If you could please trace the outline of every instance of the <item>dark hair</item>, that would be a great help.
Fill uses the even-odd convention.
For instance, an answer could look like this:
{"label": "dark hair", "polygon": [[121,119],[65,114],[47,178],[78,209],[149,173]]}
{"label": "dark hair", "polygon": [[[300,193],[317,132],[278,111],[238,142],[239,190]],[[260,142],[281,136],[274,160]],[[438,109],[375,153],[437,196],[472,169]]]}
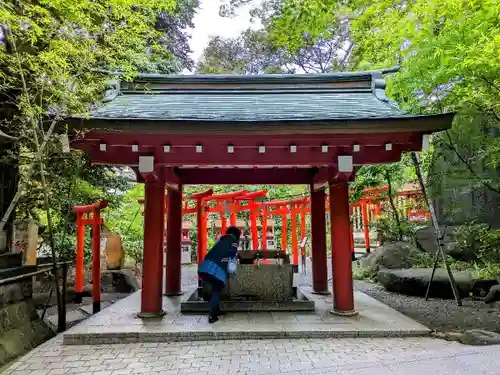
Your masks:
{"label": "dark hair", "polygon": [[235,241],[239,241],[241,233],[240,229],[234,226],[232,226],[227,229],[225,234],[227,235],[231,235],[237,240]]}

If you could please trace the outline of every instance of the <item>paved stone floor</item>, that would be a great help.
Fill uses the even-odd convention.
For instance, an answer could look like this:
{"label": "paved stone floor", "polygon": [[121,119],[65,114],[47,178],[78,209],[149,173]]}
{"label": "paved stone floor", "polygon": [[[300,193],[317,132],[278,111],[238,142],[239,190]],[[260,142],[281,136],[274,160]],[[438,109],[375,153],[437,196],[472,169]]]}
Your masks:
{"label": "paved stone floor", "polygon": [[29,353],[4,371],[2,375],[50,375],[77,374],[100,375],[137,375],[141,374],[162,375],[181,375],[185,374],[208,375],[218,374],[263,375],[403,375],[423,374],[454,375],[500,375],[500,346],[474,347],[429,338],[341,339],[256,340],[234,341],[165,343],[129,344],[86,346],[63,346],[59,336]]}
{"label": "paved stone floor", "polygon": [[162,342],[218,339],[304,338],[363,337],[391,337],[425,335],[431,332],[428,328],[403,315],[380,302],[359,291],[355,291],[355,306],[360,315],[353,317],[340,317],[329,313],[333,306],[332,296],[320,296],[309,293],[313,290],[307,286],[302,289],[309,299],[315,300],[316,312],[294,312],[230,313],[215,324],[209,325],[206,314],[180,314],[180,302],[188,297],[195,287],[191,288],[181,297],[163,298],[163,308],[168,314],[160,320],[143,320],[137,317],[140,307],[140,291],[114,304],[67,331],[63,335],[65,344],[107,344],[131,342]]}

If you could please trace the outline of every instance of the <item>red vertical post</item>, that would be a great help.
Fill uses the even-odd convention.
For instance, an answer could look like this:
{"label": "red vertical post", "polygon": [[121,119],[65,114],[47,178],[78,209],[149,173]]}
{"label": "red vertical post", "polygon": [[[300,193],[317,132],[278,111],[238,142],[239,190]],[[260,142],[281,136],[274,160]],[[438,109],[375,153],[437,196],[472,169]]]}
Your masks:
{"label": "red vertical post", "polygon": [[348,185],[347,181],[336,181],[335,185],[330,185],[330,211],[331,233],[332,257],[333,290],[334,298],[334,307],[332,313],[348,316],[355,315],[354,304],[354,299],[351,256],[349,234],[350,229],[349,212],[349,208]]}
{"label": "red vertical post", "polygon": [[250,202],[250,206],[251,214],[250,212],[251,222],[251,228],[252,246],[252,250],[254,250],[258,249],[258,234],[257,225],[257,221],[256,217],[257,215],[256,209],[257,210],[254,200]]}
{"label": "red vertical post", "polygon": [[301,237],[301,241],[305,238],[306,234],[306,214],[304,205],[302,205],[300,213],[300,219]]}
{"label": "red vertical post", "polygon": [[326,239],[326,226],[325,203],[325,190],[314,191],[312,183],[310,188],[311,202],[311,232],[312,262],[312,280],[314,293],[321,294],[328,294],[328,269],[327,262]]}
{"label": "red vertical post", "polygon": [[233,201],[231,207],[230,225],[232,226],[236,226],[237,224],[237,218],[236,214],[237,208],[237,203]]}
{"label": "red vertical post", "polygon": [[75,303],[82,303],[83,292],[84,262],[84,247],[85,225],[83,221],[84,213],[79,211],[77,214],[77,247],[76,256],[75,279],[75,288],[76,294]]}
{"label": "red vertical post", "polygon": [[367,203],[364,199],[362,202],[362,212],[363,226],[365,241],[365,248],[367,253],[370,253],[371,249],[370,248],[370,242],[369,223],[369,219],[368,214]]}
{"label": "red vertical post", "polygon": [[181,247],[182,223],[182,186],[179,186],[179,190],[168,189],[168,193],[167,198],[168,202],[167,221],[166,257],[166,270],[165,293],[166,296],[176,296],[182,294],[181,289],[181,256],[182,252]]}
{"label": "red vertical post", "polygon": [[165,217],[164,209],[165,205],[165,188],[164,184],[154,181],[145,181],[145,188],[144,232],[144,247],[141,308],[139,316],[144,318],[151,317],[155,317],[164,315],[162,308],[163,246],[164,237]]}
{"label": "red vertical post", "polygon": [[206,255],[207,249],[207,237],[208,231],[207,229],[208,225],[207,220],[208,222],[208,208],[207,204],[204,204],[202,208],[202,239],[201,256],[201,260],[203,260]]}
{"label": "red vertical post", "polygon": [[262,217],[262,233],[261,248],[262,250],[266,250],[267,248],[267,215],[265,211],[264,210]]}
{"label": "red vertical post", "polygon": [[225,213],[221,213],[220,215],[221,221],[221,235],[225,234],[227,229],[227,220],[224,214]]}
{"label": "red vertical post", "polygon": [[292,204],[291,210],[291,214],[292,246],[292,264],[298,265],[298,250],[297,231],[296,212],[295,208],[295,204]]}
{"label": "red vertical post", "polygon": [[287,214],[285,213],[283,214],[282,215],[282,245],[281,243],[282,251],[285,252],[286,252],[287,244]]}
{"label": "red vertical post", "polygon": [[200,265],[203,259],[203,250],[202,252],[203,244],[203,235],[202,231],[203,225],[202,204],[202,199],[197,199],[196,202],[197,234],[197,260],[198,266]]}
{"label": "red vertical post", "polygon": [[100,247],[100,208],[94,208],[92,212],[92,219],[93,217],[92,226],[92,280],[93,290],[92,294],[93,298],[93,313],[96,313],[100,311]]}

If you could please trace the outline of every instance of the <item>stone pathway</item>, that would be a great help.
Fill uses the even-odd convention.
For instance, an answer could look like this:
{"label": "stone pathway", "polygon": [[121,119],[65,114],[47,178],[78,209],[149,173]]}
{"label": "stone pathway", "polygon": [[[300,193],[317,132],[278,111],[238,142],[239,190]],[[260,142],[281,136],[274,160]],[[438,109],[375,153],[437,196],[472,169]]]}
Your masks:
{"label": "stone pathway", "polygon": [[[142,374],[159,375],[207,374],[272,375],[417,375],[428,374],[451,375],[500,375],[500,346],[472,347],[425,337],[370,339],[366,338],[251,340],[179,342],[175,343],[141,343],[110,345],[78,346],[62,346],[62,334],[20,358],[4,370],[0,375],[47,375],[70,374],[105,375],[138,375]],[[196,278],[195,267],[183,267],[183,285],[192,285]],[[300,284],[307,285],[310,277],[309,271]]]}
{"label": "stone pathway", "polygon": [[159,343],[82,346],[61,346],[61,337],[56,337],[19,360],[1,374],[6,375],[56,375],[61,374],[114,375],[182,375],[186,374],[207,375],[219,374],[260,375],[409,375],[416,374],[463,375],[500,375],[500,346],[480,347],[470,347],[455,343],[428,338],[372,339],[348,339],[320,340],[316,339],[231,341],[207,342]]}
{"label": "stone pathway", "polygon": [[423,326],[363,293],[355,292],[355,304],[359,315],[355,317],[340,317],[329,313],[333,305],[332,296],[322,296],[311,294],[312,289],[305,287],[301,290],[315,303],[315,312],[267,312],[229,313],[213,326],[208,323],[206,314],[181,314],[180,309],[181,300],[188,298],[193,290],[186,287],[184,296],[163,299],[163,308],[168,314],[160,320],[143,320],[137,317],[137,313],[140,309],[140,291],[118,302],[63,333],[64,343],[74,345],[159,342],[211,340],[301,338],[391,337],[428,336],[429,330]]}

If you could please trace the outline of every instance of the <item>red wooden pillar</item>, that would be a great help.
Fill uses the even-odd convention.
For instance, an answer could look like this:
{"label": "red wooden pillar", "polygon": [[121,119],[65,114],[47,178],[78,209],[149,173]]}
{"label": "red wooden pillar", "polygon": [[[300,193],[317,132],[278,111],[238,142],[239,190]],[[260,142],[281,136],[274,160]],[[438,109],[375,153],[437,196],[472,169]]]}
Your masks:
{"label": "red wooden pillar", "polygon": [[[94,208],[92,212],[92,265],[93,305],[93,313],[96,313],[100,311],[100,244],[100,208]],[[163,230],[161,234],[163,235]]]}
{"label": "red wooden pillar", "polygon": [[163,315],[162,305],[163,251],[164,229],[165,185],[155,181],[145,181],[145,188],[144,234],[144,246],[143,273],[140,317],[154,317]]}
{"label": "red wooden pillar", "polygon": [[168,193],[167,197],[168,203],[167,219],[166,262],[166,273],[165,296],[176,296],[182,294],[181,289],[181,255],[182,213],[182,186],[179,186],[179,190],[168,189]]}
{"label": "red wooden pillar", "polygon": [[330,186],[330,210],[331,232],[332,258],[333,289],[334,299],[333,313],[348,316],[355,315],[354,304],[354,297],[352,273],[352,266],[350,246],[350,231],[349,208],[348,185],[347,181],[337,181]]}
{"label": "red wooden pillar", "polygon": [[292,264],[298,265],[298,250],[297,231],[296,212],[295,208],[295,204],[292,204],[291,210],[291,214],[292,246]]}
{"label": "red wooden pillar", "polygon": [[201,250],[201,259],[199,264],[201,264],[201,262],[205,257],[207,250],[207,234],[208,222],[207,224],[208,216],[208,204],[204,202],[202,209],[202,219],[201,234],[202,240],[201,245],[202,243]]}
{"label": "red wooden pillar", "polygon": [[221,235],[225,234],[227,229],[227,220],[224,213],[222,213],[220,214],[221,222]]}
{"label": "red wooden pillar", "polygon": [[262,233],[261,248],[262,250],[266,250],[267,248],[267,215],[265,211],[264,210],[262,217]]}
{"label": "red wooden pillar", "polygon": [[282,251],[285,252],[286,252],[287,244],[287,215],[288,214],[284,213],[282,215],[282,245],[281,243]]}
{"label": "red wooden pillar", "polygon": [[[236,226],[237,224],[237,219],[236,212],[238,207],[236,202],[232,202],[231,208],[230,225],[232,226]],[[224,230],[223,235],[225,232]]]}
{"label": "red wooden pillar", "polygon": [[312,279],[314,293],[323,294],[328,294],[328,271],[327,262],[326,239],[326,228],[325,205],[325,190],[314,191],[312,184],[311,187],[311,228],[312,264]]}
{"label": "red wooden pillar", "polygon": [[84,216],[84,212],[77,212],[77,247],[76,256],[75,279],[75,289],[76,293],[75,300],[76,303],[81,303],[83,295],[83,284],[84,252],[85,231]]}
{"label": "red wooden pillar", "polygon": [[300,213],[300,220],[301,236],[301,240],[302,242],[306,235],[306,218],[305,205],[306,204],[302,205]]}
{"label": "red wooden pillar", "polygon": [[370,248],[370,240],[369,225],[369,221],[367,203],[368,202],[364,201],[362,203],[362,212],[363,226],[365,241],[365,248],[367,253],[370,253],[371,249]]}
{"label": "red wooden pillar", "polygon": [[203,203],[201,198],[196,200],[196,207],[197,229],[197,260],[198,266],[200,265],[203,259],[203,222],[202,207]]}
{"label": "red wooden pillar", "polygon": [[251,225],[252,249],[253,250],[254,250],[258,249],[258,240],[257,219],[257,208],[253,200],[250,203],[250,207],[251,213],[250,211]]}

